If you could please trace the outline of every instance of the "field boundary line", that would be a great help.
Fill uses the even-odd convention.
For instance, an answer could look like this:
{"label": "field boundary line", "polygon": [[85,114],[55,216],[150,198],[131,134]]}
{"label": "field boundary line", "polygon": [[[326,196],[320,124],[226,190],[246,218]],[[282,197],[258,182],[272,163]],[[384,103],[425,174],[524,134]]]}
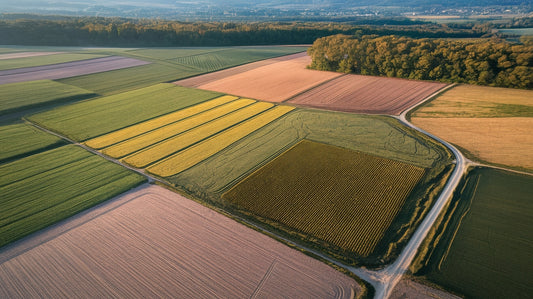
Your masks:
{"label": "field boundary line", "polygon": [[[317,84],[289,97],[286,99],[279,102],[280,103],[291,104],[296,106],[300,106],[300,105],[292,103],[286,103],[288,102],[303,94],[311,91],[334,80],[341,78],[348,75],[349,74],[343,73],[345,74],[339,74],[341,75],[329,79]],[[301,107],[309,107],[307,106],[301,105],[303,106]],[[330,111],[332,110],[324,109]]]}

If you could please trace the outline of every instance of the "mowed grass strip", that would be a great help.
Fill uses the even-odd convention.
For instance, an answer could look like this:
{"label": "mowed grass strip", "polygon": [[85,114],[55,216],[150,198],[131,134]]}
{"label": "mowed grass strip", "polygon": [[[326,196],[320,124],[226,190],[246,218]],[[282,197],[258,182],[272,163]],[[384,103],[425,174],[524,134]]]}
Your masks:
{"label": "mowed grass strip", "polygon": [[40,125],[57,132],[77,141],[83,141],[123,128],[172,112],[221,96],[219,93],[180,87],[173,84],[162,84],[152,86],[119,94],[73,104],[30,116],[28,119]]}
{"label": "mowed grass strip", "polygon": [[0,166],[0,173],[4,174],[0,178],[0,207],[0,247],[72,215],[132,188],[145,181],[144,177],[75,146],[68,145],[62,147],[34,155],[9,163]]}
{"label": "mowed grass strip", "polygon": [[275,105],[270,103],[260,102],[248,106],[219,118],[162,142],[125,158],[123,161],[133,166],[141,168],[158,161],[193,144],[218,133],[270,108]]}
{"label": "mowed grass strip", "polygon": [[227,130],[204,141],[190,147],[147,169],[150,172],[163,177],[171,176],[181,172],[193,166],[206,159],[246,136],[293,110],[295,108],[288,106],[277,106],[253,118]]}
{"label": "mowed grass strip", "polygon": [[100,149],[142,134],[183,119],[204,111],[221,105],[237,99],[237,97],[231,96],[223,96],[179,111],[178,111],[132,126],[116,131],[106,135],[95,138],[85,142],[86,145],[96,149]]}
{"label": "mowed grass strip", "polygon": [[29,125],[21,123],[23,124],[15,124],[0,127],[0,143],[2,148],[0,152],[0,163],[13,159],[19,158],[28,155],[64,144],[63,140],[53,135],[45,133]]}
{"label": "mowed grass strip", "polygon": [[77,87],[48,80],[41,80],[28,82],[7,84],[0,85],[0,115],[15,111],[38,106],[50,103],[91,96],[96,94],[88,90]]}
{"label": "mowed grass strip", "polygon": [[246,214],[259,216],[288,233],[303,234],[305,239],[317,240],[361,256],[368,256],[374,249],[403,206],[406,199],[425,173],[425,169],[404,163],[357,152],[325,144],[304,140],[242,181],[222,196],[224,200],[234,205],[240,211]]}
{"label": "mowed grass strip", "polygon": [[246,99],[240,99],[204,112],[183,120],[160,128],[142,135],[133,138],[107,148],[102,151],[105,154],[115,158],[120,158],[134,153],[142,149],[155,144],[171,137],[175,136],[213,120],[223,116],[236,110],[254,103],[254,100]]}

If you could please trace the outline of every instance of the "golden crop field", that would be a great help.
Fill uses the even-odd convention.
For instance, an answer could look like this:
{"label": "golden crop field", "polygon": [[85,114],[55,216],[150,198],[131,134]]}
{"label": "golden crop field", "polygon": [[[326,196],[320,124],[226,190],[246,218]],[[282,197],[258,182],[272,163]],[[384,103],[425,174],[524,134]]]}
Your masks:
{"label": "golden crop field", "polygon": [[274,106],[272,103],[258,102],[214,120],[176,136],[129,156],[124,159],[125,162],[135,167],[145,167],[183,149],[220,132],[268,109]]}
{"label": "golden crop field", "polygon": [[120,143],[104,149],[103,153],[112,157],[117,158],[123,157],[136,152],[151,145],[177,135],[232,112],[236,110],[249,105],[255,102],[254,100],[246,99],[240,99],[223,105],[188,118],[168,125],[139,136],[132,138]]}
{"label": "golden crop field", "polygon": [[90,140],[84,143],[88,146],[96,149],[100,149],[142,134],[147,132],[194,115],[227,103],[237,99],[237,97],[225,95],[212,100],[192,106],[154,119],[113,132]]}
{"label": "golden crop field", "polygon": [[372,253],[397,215],[401,211],[405,201],[426,172],[423,168],[400,162],[312,141],[304,140],[255,172],[224,194],[222,198],[235,206],[238,211],[276,223],[276,227],[289,234],[296,232],[306,240],[315,240],[328,247],[332,246],[365,257]]}
{"label": "golden crop field", "polygon": [[287,106],[277,106],[253,118],[227,130],[200,143],[194,145],[148,168],[148,171],[157,175],[165,177],[174,175],[183,171],[191,167],[215,154],[235,142],[275,120],[294,109],[293,107]]}

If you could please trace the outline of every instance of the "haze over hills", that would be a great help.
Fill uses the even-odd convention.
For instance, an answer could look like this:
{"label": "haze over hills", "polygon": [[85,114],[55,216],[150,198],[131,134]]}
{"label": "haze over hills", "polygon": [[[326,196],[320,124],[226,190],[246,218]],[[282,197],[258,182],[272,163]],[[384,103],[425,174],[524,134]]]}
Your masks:
{"label": "haze over hills", "polygon": [[530,0],[480,0],[476,1],[458,0],[360,0],[356,1],[342,0],[261,0],[252,2],[241,0],[213,0],[193,1],[155,0],[150,2],[135,0],[130,1],[112,0],[107,1],[99,0],[22,0],[18,1],[6,0],[0,0],[0,12],[9,13],[29,13],[98,16],[143,17],[157,17],[171,19],[213,20],[230,19],[272,19],[334,17],[359,16],[395,16],[407,14],[462,15],[530,14],[533,6]]}

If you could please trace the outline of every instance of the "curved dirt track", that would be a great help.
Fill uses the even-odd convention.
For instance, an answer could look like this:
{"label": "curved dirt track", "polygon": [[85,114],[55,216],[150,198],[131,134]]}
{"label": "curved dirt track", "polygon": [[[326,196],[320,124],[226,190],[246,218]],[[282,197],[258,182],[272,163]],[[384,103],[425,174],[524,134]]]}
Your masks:
{"label": "curved dirt track", "polygon": [[212,210],[162,187],[146,185],[72,218],[59,225],[31,237],[0,252],[0,298],[23,298],[46,297],[62,298],[81,297],[118,297],[245,298],[299,297],[306,298],[351,298],[360,288],[355,281],[332,268],[230,219]]}

